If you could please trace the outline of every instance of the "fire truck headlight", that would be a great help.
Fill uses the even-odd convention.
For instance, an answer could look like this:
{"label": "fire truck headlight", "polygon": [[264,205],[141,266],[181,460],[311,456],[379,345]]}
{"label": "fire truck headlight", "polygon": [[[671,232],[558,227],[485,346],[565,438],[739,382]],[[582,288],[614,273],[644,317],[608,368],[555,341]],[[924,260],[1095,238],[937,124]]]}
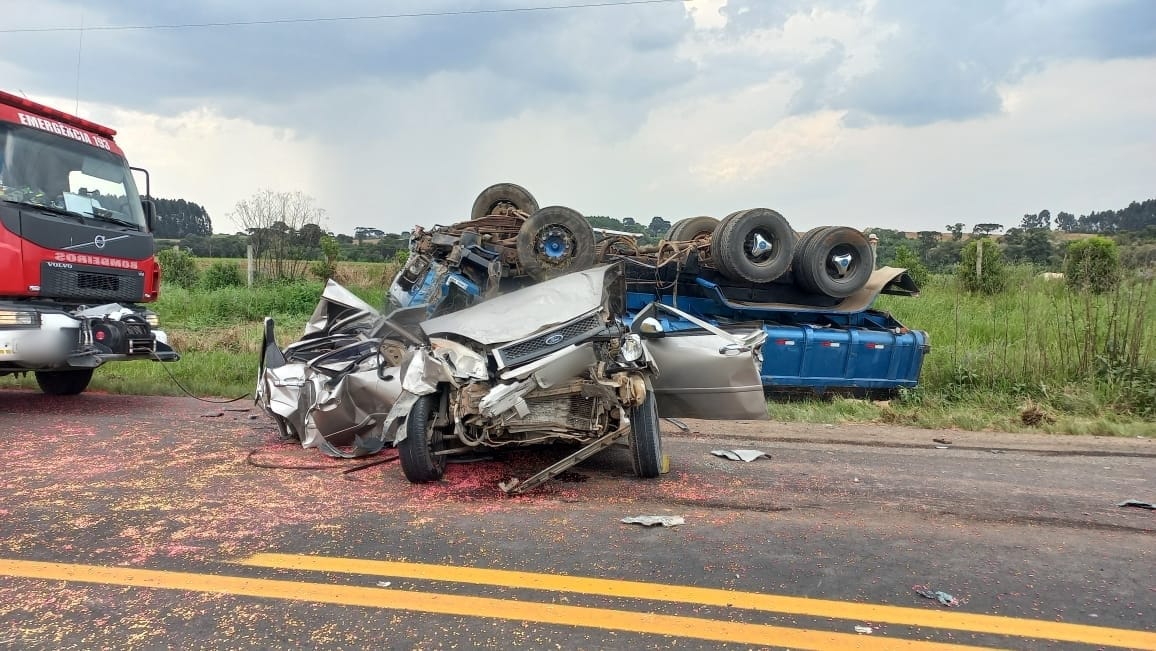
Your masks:
{"label": "fire truck headlight", "polygon": [[0,328],[24,328],[39,327],[39,316],[37,312],[28,310],[0,309]]}
{"label": "fire truck headlight", "polygon": [[159,327],[159,319],[158,315],[154,312],[144,312],[144,317],[147,323],[151,328],[155,328]]}

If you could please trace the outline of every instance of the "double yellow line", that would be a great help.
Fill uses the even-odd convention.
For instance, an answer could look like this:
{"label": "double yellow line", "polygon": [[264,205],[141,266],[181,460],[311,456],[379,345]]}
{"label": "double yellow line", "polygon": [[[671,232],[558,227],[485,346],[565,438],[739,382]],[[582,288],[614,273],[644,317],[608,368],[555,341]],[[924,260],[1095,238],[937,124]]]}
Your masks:
{"label": "double yellow line", "polygon": [[[673,636],[723,642],[804,649],[970,649],[976,647],[923,641],[620,610],[403,590],[129,568],[0,559],[0,575],[18,577],[202,592],[540,623]],[[917,626],[1131,648],[1156,648],[1156,634],[1139,631],[925,609],[895,607],[651,583],[453,566],[279,554],[258,554],[238,562],[247,566],[390,577],[716,606],[785,614]]]}

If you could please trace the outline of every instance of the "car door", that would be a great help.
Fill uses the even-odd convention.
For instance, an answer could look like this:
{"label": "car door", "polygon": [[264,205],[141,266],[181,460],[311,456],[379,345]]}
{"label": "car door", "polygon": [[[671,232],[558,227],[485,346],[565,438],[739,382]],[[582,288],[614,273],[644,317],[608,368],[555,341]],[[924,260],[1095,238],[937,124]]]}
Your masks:
{"label": "car door", "polygon": [[[759,356],[766,334],[761,328],[740,332],[729,332],[669,306],[655,303],[640,311],[632,323],[632,329],[643,336],[648,352],[658,367],[658,374],[652,381],[659,416],[720,420],[768,420],[769,416],[759,370],[761,362]],[[669,321],[676,320],[683,326],[676,330],[647,333],[643,325],[647,321],[660,323],[659,316]]]}

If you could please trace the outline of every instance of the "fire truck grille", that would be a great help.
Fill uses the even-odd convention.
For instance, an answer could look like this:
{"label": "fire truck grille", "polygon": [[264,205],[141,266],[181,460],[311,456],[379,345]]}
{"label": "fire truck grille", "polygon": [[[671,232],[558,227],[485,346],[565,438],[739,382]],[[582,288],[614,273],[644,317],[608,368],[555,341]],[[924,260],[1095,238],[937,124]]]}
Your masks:
{"label": "fire truck grille", "polygon": [[133,302],[143,300],[144,278],[137,272],[127,273],[92,271],[84,269],[61,269],[43,264],[41,270],[41,296],[79,300],[96,300],[110,302],[126,301]]}

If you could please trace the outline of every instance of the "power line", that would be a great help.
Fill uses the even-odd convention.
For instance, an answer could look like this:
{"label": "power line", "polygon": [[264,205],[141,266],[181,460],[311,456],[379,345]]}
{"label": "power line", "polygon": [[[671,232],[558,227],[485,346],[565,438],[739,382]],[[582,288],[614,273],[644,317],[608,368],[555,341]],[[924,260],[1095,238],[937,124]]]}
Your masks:
{"label": "power line", "polygon": [[559,5],[444,11],[418,12],[352,16],[293,18],[240,21],[144,25],[99,25],[95,26],[2,28],[0,33],[39,33],[62,32],[165,30],[246,26],[278,25],[304,23],[325,23],[453,16],[521,13],[563,10],[586,9],[674,3],[685,4],[695,0],[608,0],[603,2],[590,2]]}

